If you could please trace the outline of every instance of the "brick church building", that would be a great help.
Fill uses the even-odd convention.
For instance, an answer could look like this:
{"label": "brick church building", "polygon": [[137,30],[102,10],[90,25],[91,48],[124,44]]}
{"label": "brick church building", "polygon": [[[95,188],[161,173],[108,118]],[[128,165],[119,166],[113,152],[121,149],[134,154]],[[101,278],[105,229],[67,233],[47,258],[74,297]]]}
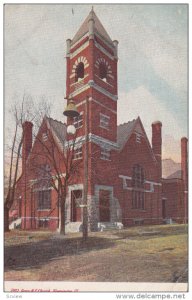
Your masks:
{"label": "brick church building", "polygon": [[[118,49],[118,41],[112,41],[93,10],[89,14],[77,32],[72,40],[67,40],[66,64],[67,68],[66,78],[66,99],[73,99],[80,115],[72,120],[68,118],[67,124],[45,117],[36,138],[32,144],[33,125],[30,121],[23,124],[24,136],[22,162],[22,174],[17,183],[17,194],[15,202],[23,229],[33,229],[44,227],[55,230],[59,227],[59,213],[58,196],[56,190],[51,186],[46,178],[46,171],[55,176],[53,164],[43,156],[43,146],[50,150],[54,142],[56,160],[59,164],[61,177],[66,175],[66,166],[62,161],[65,151],[61,151],[62,147],[73,142],[73,138],[67,132],[67,126],[73,123],[76,128],[76,138],[74,148],[73,162],[78,166],[78,172],[74,173],[67,187],[67,195],[65,209],[65,218],[66,226],[80,231],[83,215],[82,201],[84,192],[85,172],[85,159],[88,166],[87,185],[88,222],[90,230],[98,230],[103,226],[110,224],[115,227],[147,224],[160,224],[167,218],[183,223],[187,220],[187,138],[182,138],[182,174],[180,178],[174,178],[162,179],[162,139],[161,135],[162,127],[161,122],[157,121],[152,124],[152,140],[150,144],[140,117],[117,126],[117,112],[118,94],[117,79]],[[87,145],[87,153],[85,153],[85,134],[88,138]],[[34,163],[39,166],[38,172],[34,167]],[[50,135],[52,144],[49,140]]]}

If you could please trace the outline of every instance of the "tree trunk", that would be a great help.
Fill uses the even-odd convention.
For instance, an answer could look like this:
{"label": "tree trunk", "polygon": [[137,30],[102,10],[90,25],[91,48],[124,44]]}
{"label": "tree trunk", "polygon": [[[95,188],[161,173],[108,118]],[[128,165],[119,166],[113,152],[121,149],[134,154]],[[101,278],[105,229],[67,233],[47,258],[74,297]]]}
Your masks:
{"label": "tree trunk", "polygon": [[59,208],[60,211],[59,216],[59,233],[63,235],[65,235],[65,196],[63,195],[62,194]]}
{"label": "tree trunk", "polygon": [[9,228],[9,207],[8,209],[6,205],[4,205],[4,232],[9,232],[10,231]]}

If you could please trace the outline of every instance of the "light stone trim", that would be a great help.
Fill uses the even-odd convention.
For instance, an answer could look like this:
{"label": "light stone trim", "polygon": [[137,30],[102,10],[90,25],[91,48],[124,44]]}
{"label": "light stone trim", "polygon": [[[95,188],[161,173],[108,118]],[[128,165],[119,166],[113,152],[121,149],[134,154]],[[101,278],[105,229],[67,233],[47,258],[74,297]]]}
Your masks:
{"label": "light stone trim", "polygon": [[78,55],[78,54],[89,46],[89,41],[87,41],[76,50],[72,53],[70,55],[70,59],[71,59]]}
{"label": "light stone trim", "polygon": [[53,220],[51,219],[56,220],[60,219],[57,217],[38,217],[34,216],[36,217],[21,217],[21,219],[30,219],[43,220],[41,219],[45,220],[43,219],[49,220]]}
{"label": "light stone trim", "polygon": [[114,60],[114,56],[111,55],[106,49],[102,47],[99,43],[95,42],[95,46],[102,52],[112,60]]}
{"label": "light stone trim", "polygon": [[109,77],[112,79],[114,79],[114,76],[110,74],[108,74],[108,78]]}
{"label": "light stone trim", "polygon": [[73,97],[80,94],[81,93],[89,89],[90,88],[89,84],[85,84],[85,85],[81,87],[75,91],[70,94],[69,97]]}
{"label": "light stone trim", "polygon": [[80,94],[81,93],[87,90],[91,87],[95,88],[98,91],[102,93],[112,99],[112,100],[116,101],[118,100],[118,96],[117,95],[113,95],[109,92],[105,90],[106,89],[100,87],[93,81],[89,81],[88,84],[86,84],[70,94],[69,97],[73,97]]}
{"label": "light stone trim", "polygon": [[86,32],[80,39],[71,46],[71,50],[72,49],[81,42],[84,38],[89,36],[88,32]]}
{"label": "light stone trim", "polygon": [[91,133],[89,135],[89,140],[94,143],[100,146],[102,146],[108,148],[109,150],[113,149],[118,150],[119,148],[118,144],[109,140],[106,139],[98,136]]}
{"label": "light stone trim", "polygon": [[112,45],[107,41],[97,32],[94,34],[106,44],[106,46],[108,46],[113,52],[114,50],[114,45]]}
{"label": "light stone trim", "polygon": [[[120,176],[118,177],[123,179],[123,189],[126,189],[131,191],[134,190],[134,187],[128,187],[127,184],[126,180],[132,180],[132,177],[122,175],[118,175]],[[147,180],[143,183],[148,183],[150,184],[150,188],[149,190],[145,189],[144,192],[149,193],[150,191],[150,193],[154,192],[154,186],[163,186],[161,185],[163,184],[152,181]]]}
{"label": "light stone trim", "polygon": [[[110,111],[115,114],[117,114],[117,111],[114,110],[108,107],[95,99],[94,99],[90,97],[89,99],[90,103],[91,101],[94,102],[104,108]],[[86,101],[84,100],[82,101],[76,105],[78,107],[86,103]]]}
{"label": "light stone trim", "polygon": [[[110,150],[119,150],[119,147],[117,143],[111,141],[104,138],[98,136],[91,133],[89,133],[88,137],[88,141],[91,142],[92,142],[98,145],[106,148]],[[75,143],[75,149],[80,147],[84,142],[85,140],[85,136],[79,136],[81,137],[77,137]],[[73,142],[74,141],[68,141],[65,143],[66,147],[70,146],[68,147],[72,146]]]}
{"label": "light stone trim", "polygon": [[90,86],[94,88],[98,91],[102,93],[110,98],[115,101],[119,100],[118,99],[118,96],[116,95],[114,95],[109,92],[103,88],[99,86],[92,80],[91,79],[88,83]]}
{"label": "light stone trim", "polygon": [[121,221],[122,217],[122,213],[118,199],[114,198],[114,190],[113,186],[101,185],[95,185],[95,198],[96,214],[96,218],[97,222],[100,222],[99,207],[99,191],[102,190],[109,191],[110,193],[110,222],[117,222]]}
{"label": "light stone trim", "polygon": [[[107,84],[112,87],[114,87],[114,85],[112,85],[106,81],[103,81],[96,73],[95,76],[103,82]],[[107,74],[108,77],[110,74]]]}
{"label": "light stone trim", "polygon": [[[74,83],[70,84],[70,87],[83,83],[81,84],[84,84],[83,80],[89,76],[89,74],[85,74],[84,78],[81,78],[83,79]],[[75,77],[75,74],[74,75]]]}
{"label": "light stone trim", "polygon": [[82,62],[84,65],[84,70],[86,65],[86,69],[89,65],[87,59],[85,56],[79,56],[76,60],[74,64],[73,65],[72,69],[72,73],[75,73],[75,71],[77,67],[79,64],[80,63]]}

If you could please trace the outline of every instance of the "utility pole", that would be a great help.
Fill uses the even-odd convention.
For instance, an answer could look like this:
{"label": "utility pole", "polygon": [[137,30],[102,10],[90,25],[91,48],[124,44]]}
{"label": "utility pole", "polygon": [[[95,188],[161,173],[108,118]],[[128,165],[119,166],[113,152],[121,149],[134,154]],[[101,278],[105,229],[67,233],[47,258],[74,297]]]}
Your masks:
{"label": "utility pole", "polygon": [[88,103],[89,98],[87,95],[85,103],[85,142],[84,161],[84,188],[83,207],[83,241],[86,241],[88,236],[88,215],[87,202],[88,184],[88,143],[89,125],[89,117],[88,110],[89,112]]}

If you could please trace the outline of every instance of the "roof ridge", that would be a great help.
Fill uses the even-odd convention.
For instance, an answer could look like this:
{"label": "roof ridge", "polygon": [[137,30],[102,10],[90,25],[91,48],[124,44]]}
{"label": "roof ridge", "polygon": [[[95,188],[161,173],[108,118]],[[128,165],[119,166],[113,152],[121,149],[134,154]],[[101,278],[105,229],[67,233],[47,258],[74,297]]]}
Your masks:
{"label": "roof ridge", "polygon": [[96,32],[100,34],[106,41],[112,45],[113,45],[113,42],[103,25],[97,16],[94,10],[92,9],[84,20],[81,24],[79,28],[73,37],[72,42],[72,44],[76,43],[79,39],[83,37],[88,31],[89,33],[89,28],[88,24],[91,19],[94,21],[94,33]]}
{"label": "roof ridge", "polygon": [[136,121],[136,119],[133,119],[133,120],[119,124],[118,126],[122,126],[130,123]]}
{"label": "roof ridge", "polygon": [[54,119],[51,117],[47,117],[47,119],[49,119],[58,123],[61,123],[62,125],[66,125],[65,121],[64,124],[62,121],[55,119]]}

